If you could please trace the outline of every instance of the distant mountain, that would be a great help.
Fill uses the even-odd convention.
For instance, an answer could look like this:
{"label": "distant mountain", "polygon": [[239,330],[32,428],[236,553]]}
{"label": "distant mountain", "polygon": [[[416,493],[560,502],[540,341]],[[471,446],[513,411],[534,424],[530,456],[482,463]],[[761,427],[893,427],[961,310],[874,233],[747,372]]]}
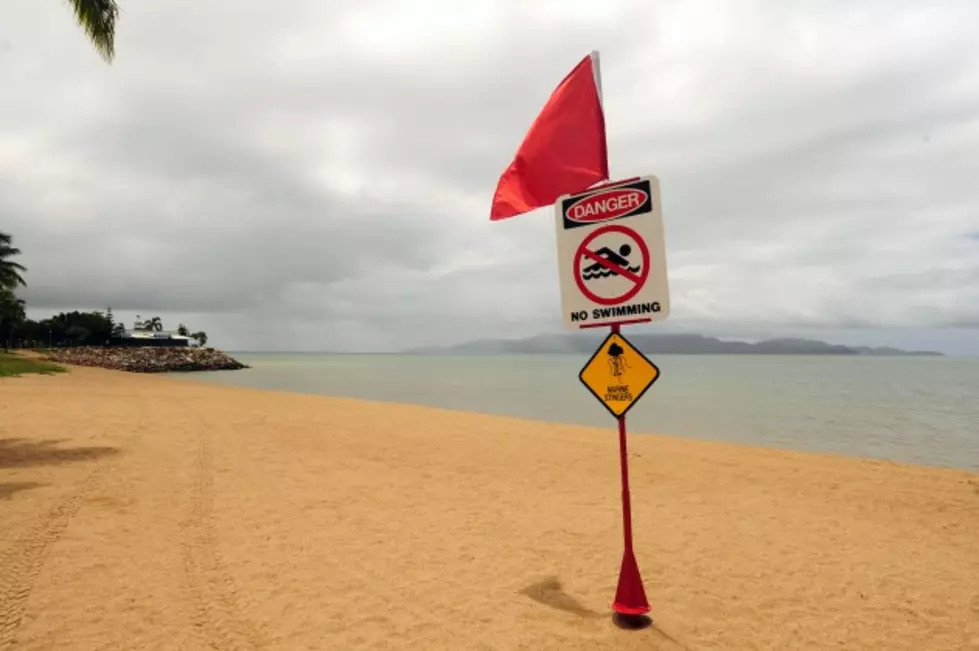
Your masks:
{"label": "distant mountain", "polygon": [[853,347],[859,355],[868,356],[944,356],[944,354],[936,351],[905,351],[890,347]]}
{"label": "distant mountain", "polygon": [[[646,354],[724,354],[811,355],[890,356],[944,356],[939,351],[906,351],[888,347],[875,348],[835,345],[816,340],[783,338],[751,343],[740,341],[730,341],[694,334],[627,334],[628,339]],[[415,348],[404,352],[411,354],[452,355],[550,354],[592,353],[605,334],[554,334],[513,340],[497,339],[476,340],[452,346]]]}

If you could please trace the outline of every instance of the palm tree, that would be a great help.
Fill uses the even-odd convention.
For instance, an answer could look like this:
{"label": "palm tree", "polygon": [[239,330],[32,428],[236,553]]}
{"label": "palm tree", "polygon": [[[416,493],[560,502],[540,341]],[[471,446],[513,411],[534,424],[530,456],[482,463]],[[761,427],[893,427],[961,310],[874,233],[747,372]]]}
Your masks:
{"label": "palm tree", "polygon": [[[4,289],[0,287],[0,337],[2,346],[4,350],[8,349],[10,337],[16,325],[23,322],[26,318],[25,309],[25,302],[21,299],[16,298],[12,292]],[[6,322],[7,328],[3,327]],[[6,337],[4,333],[6,329]]]}
{"label": "palm tree", "polygon": [[12,236],[6,233],[0,232],[0,290],[7,290],[11,292],[19,286],[26,286],[26,282],[19,273],[28,271],[25,267],[9,259],[21,253],[20,250],[12,246]]}
{"label": "palm tree", "polygon": [[114,57],[115,27],[119,12],[116,0],[69,0],[78,22],[104,60],[111,63]]}
{"label": "palm tree", "polygon": [[191,334],[190,337],[196,340],[201,348],[205,346],[208,340],[207,334],[202,331],[198,331],[198,332]]}

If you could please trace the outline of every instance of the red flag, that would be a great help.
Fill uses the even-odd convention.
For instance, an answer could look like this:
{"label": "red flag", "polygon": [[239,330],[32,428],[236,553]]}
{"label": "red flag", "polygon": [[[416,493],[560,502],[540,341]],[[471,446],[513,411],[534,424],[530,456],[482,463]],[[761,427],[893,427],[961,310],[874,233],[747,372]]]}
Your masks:
{"label": "red flag", "polygon": [[591,52],[559,84],[527,133],[513,161],[500,177],[493,201],[490,217],[493,221],[506,219],[552,203],[562,194],[577,192],[608,178],[608,167],[605,126],[599,78],[598,52]]}

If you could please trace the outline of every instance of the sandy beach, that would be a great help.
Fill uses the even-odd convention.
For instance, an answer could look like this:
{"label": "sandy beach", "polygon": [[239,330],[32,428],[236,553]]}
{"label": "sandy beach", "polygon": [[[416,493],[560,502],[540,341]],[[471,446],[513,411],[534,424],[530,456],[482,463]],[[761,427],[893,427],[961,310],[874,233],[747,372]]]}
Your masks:
{"label": "sandy beach", "polygon": [[614,429],[579,428],[415,407],[210,386],[183,380],[78,368],[65,375],[0,379],[0,649],[46,650],[133,649],[483,649],[814,649],[979,650],[979,474],[652,436],[630,437],[636,547],[655,626],[623,631],[609,615],[622,550],[617,445]]}

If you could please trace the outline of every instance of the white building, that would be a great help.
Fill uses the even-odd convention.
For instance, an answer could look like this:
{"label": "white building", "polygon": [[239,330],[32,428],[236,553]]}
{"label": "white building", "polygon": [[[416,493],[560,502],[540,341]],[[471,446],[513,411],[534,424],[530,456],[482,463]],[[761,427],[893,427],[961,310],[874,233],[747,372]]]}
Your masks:
{"label": "white building", "polygon": [[189,346],[191,338],[177,333],[176,331],[158,331],[134,329],[126,329],[120,339],[126,339],[130,345],[158,345]]}

